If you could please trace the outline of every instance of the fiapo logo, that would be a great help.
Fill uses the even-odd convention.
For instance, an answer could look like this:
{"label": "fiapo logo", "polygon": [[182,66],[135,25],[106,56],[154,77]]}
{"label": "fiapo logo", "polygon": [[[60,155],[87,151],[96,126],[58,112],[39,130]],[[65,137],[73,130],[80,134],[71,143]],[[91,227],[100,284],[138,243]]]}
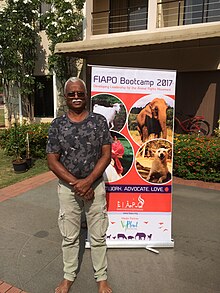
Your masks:
{"label": "fiapo logo", "polygon": [[128,230],[136,230],[138,227],[138,221],[129,220],[125,221],[122,221],[121,219],[121,224],[123,229],[125,229],[125,231]]}
{"label": "fiapo logo", "polygon": [[145,202],[143,198],[142,198],[140,194],[139,196],[136,200],[130,201],[129,200],[125,201],[117,201],[117,209],[120,210],[120,209],[127,210],[142,210]]}

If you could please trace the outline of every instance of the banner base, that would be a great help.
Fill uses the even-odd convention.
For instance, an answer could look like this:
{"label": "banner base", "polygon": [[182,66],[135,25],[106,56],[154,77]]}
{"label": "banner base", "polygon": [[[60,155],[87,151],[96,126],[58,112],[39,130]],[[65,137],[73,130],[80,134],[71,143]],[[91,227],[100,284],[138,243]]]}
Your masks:
{"label": "banner base", "polygon": [[[113,241],[111,242],[107,241],[107,247],[110,248],[146,248],[144,249],[151,248],[173,248],[174,246],[174,241],[172,240],[168,241],[153,241],[149,243],[149,241]],[[87,241],[86,242],[85,248],[90,248],[90,243],[91,242]]]}

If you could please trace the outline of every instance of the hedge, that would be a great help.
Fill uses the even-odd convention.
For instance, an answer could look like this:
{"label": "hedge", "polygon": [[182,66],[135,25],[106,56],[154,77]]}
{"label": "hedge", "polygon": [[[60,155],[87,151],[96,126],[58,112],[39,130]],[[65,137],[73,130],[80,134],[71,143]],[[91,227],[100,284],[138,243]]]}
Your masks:
{"label": "hedge", "polygon": [[46,144],[48,135],[49,123],[42,123],[38,124],[31,124],[15,125],[11,128],[2,130],[0,133],[0,147],[5,150],[6,154],[10,156],[16,156],[17,151],[21,157],[26,156],[27,148],[27,134],[28,134],[30,150],[30,155],[34,158],[44,158],[46,154],[45,153]]}
{"label": "hedge", "polygon": [[220,182],[220,137],[200,137],[189,135],[185,135],[175,134],[174,141],[174,148],[173,171],[173,175],[186,179],[207,181],[212,182]]}

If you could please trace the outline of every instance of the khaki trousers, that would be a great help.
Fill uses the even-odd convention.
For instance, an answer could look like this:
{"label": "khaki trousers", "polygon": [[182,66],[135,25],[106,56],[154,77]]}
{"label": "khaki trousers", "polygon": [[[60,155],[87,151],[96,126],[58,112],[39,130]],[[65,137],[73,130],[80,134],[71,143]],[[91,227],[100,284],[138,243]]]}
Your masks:
{"label": "khaki trousers", "polygon": [[94,271],[94,276],[97,282],[103,280],[107,280],[107,257],[106,253],[107,249],[106,242],[106,233],[108,226],[108,219],[106,207],[106,198],[105,185],[103,180],[100,180],[93,185],[95,194],[94,199],[87,201],[76,195],[71,190],[65,183],[59,181],[58,188],[58,194],[60,205],[60,209],[58,223],[63,238],[62,245],[64,269],[64,278],[71,281],[75,280],[78,267],[79,241],[79,237],[81,225],[81,215],[84,209],[87,221],[88,230],[90,237],[91,255]]}

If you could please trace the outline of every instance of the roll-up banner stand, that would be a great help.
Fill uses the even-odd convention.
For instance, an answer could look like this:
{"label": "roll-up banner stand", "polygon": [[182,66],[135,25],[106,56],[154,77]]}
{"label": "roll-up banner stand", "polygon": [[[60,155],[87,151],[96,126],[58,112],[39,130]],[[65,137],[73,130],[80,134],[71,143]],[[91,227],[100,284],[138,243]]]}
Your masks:
{"label": "roll-up banner stand", "polygon": [[171,237],[172,231],[172,172],[174,111],[176,72],[174,71],[121,67],[91,66],[91,108],[93,112],[101,114],[106,117],[111,133],[113,141],[112,148],[112,159],[104,174],[106,186],[109,222],[109,227],[107,231],[107,246],[120,248],[139,247],[174,247],[174,242]]}

